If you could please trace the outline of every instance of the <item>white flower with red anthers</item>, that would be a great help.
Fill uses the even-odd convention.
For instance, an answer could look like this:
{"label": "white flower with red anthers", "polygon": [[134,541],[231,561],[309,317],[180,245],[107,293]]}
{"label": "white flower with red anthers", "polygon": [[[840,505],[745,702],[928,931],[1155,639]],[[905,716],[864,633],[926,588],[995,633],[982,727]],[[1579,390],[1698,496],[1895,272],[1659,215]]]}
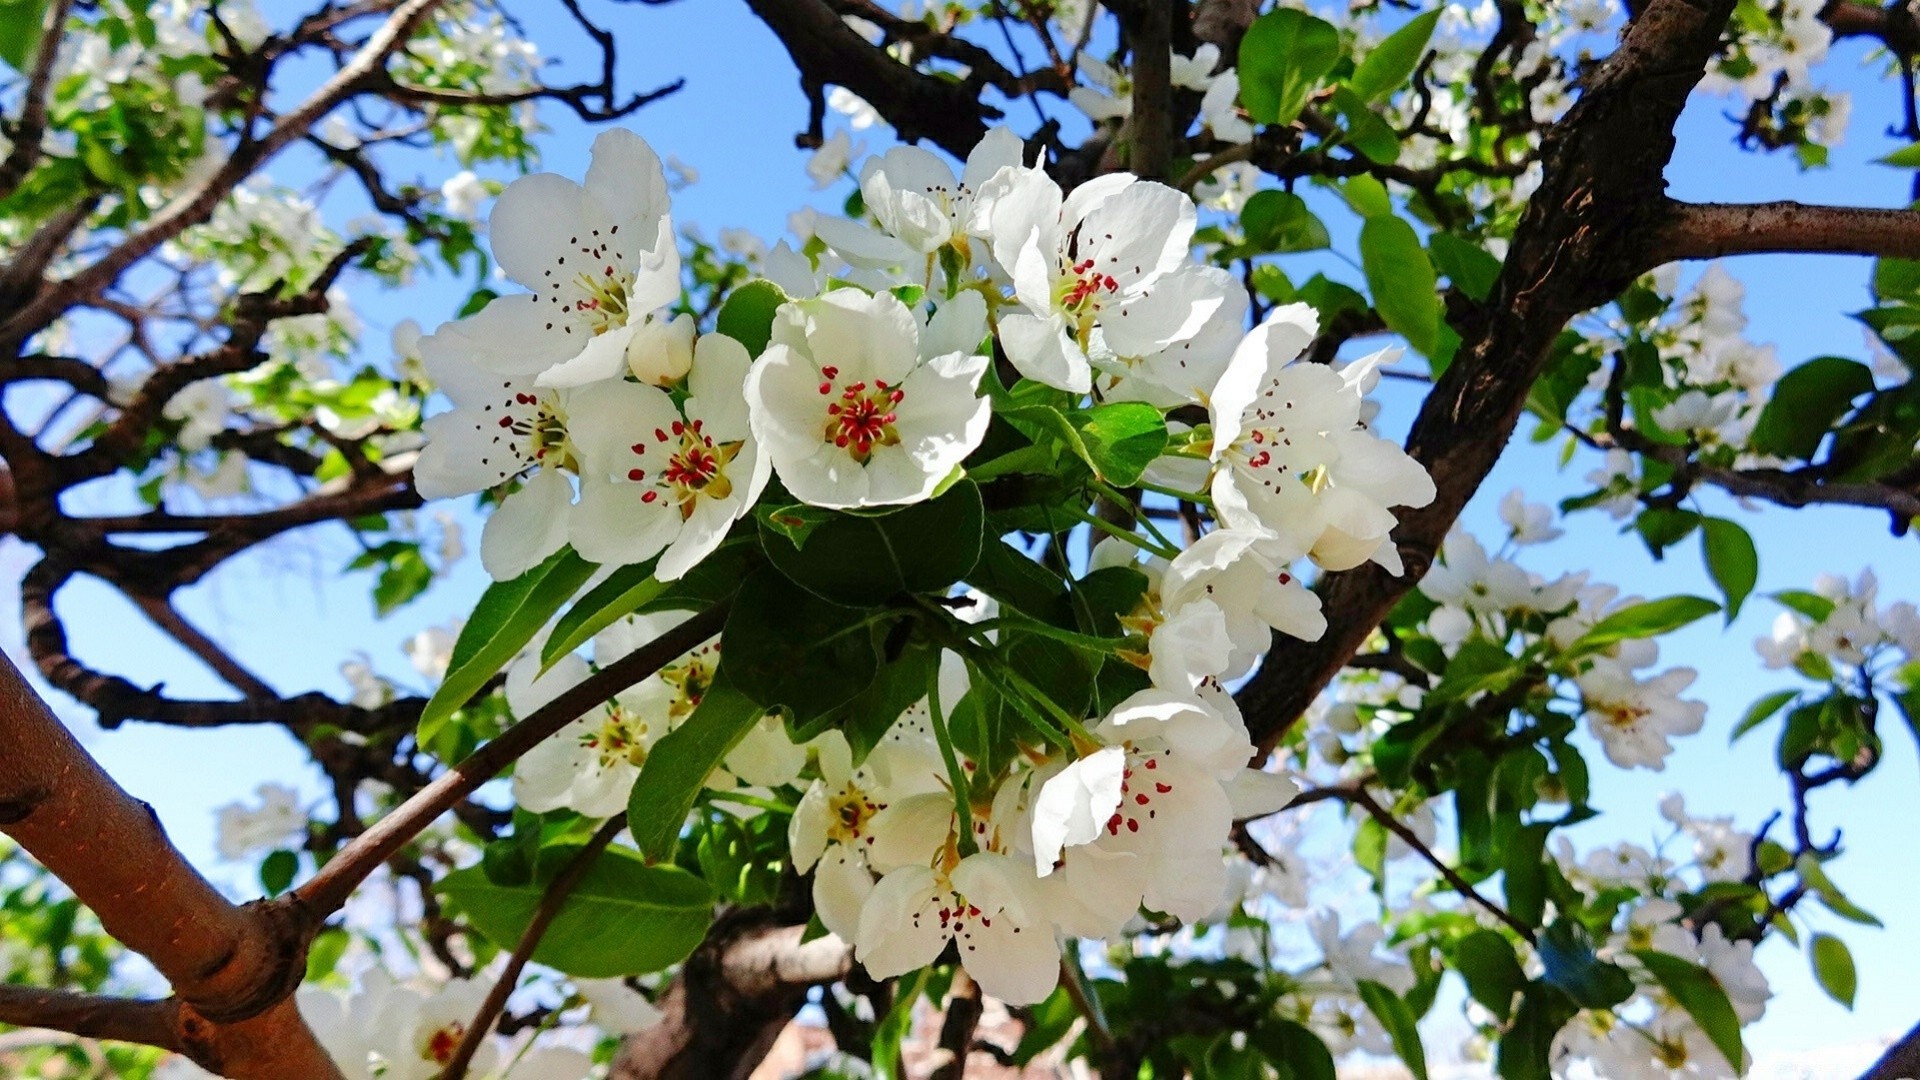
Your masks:
{"label": "white flower with red anthers", "polygon": [[574,488],[562,473],[576,468],[575,447],[570,437],[567,393],[537,387],[527,378],[496,375],[438,350],[428,350],[426,365],[435,384],[453,403],[453,409],[428,418],[422,426],[428,441],[415,464],[415,486],[424,499],[437,499],[483,491],[525,475],[526,484],[506,496],[484,525],[481,547],[482,565],[495,580],[509,580],[538,564],[565,544]]}
{"label": "white flower with red anthers", "polygon": [[771,466],[752,436],[742,391],[751,362],[745,348],[732,338],[710,333],[699,338],[687,384],[691,394],[681,405],[657,386],[621,381],[608,382],[578,395],[573,405],[573,433],[581,456],[582,497],[569,523],[569,539],[581,557],[605,565],[625,565],[661,555],[655,573],[661,581],[680,578],[721,543],[732,523],[748,511],[769,479]]}
{"label": "white flower with red anthers", "polygon": [[1282,306],[1245,337],[1208,401],[1213,430],[1211,490],[1220,519],[1227,525],[1266,528],[1293,537],[1324,569],[1348,569],[1372,559],[1396,574],[1402,569],[1398,551],[1387,539],[1396,521],[1391,506],[1424,507],[1436,494],[1426,470],[1396,445],[1373,434],[1361,420],[1364,395],[1378,379],[1378,367],[1398,353],[1387,349],[1338,369],[1295,361],[1317,331],[1317,315],[1304,304]]}
{"label": "white flower with red anthers", "polygon": [[813,742],[820,772],[796,806],[788,831],[789,848],[796,872],[814,871],[813,892],[816,910],[827,929],[848,941],[855,939],[861,908],[874,886],[867,853],[875,838],[875,819],[896,801],[937,792],[951,806],[951,796],[947,794],[943,761],[924,725],[914,723],[913,713],[925,718],[924,704],[909,709],[859,767],[853,766],[850,746],[838,731],[829,731]]}
{"label": "white flower with red anthers", "polygon": [[1246,289],[1228,272],[1212,266],[1183,266],[1161,277],[1152,290],[1130,309],[1128,317],[1164,322],[1179,318],[1193,330],[1149,353],[1136,356],[1116,353],[1103,328],[1096,327],[1090,339],[1088,354],[1096,372],[1096,386],[1103,401],[1142,401],[1168,409],[1204,400],[1219,379],[1242,336],[1249,304]]}
{"label": "white flower with red anthers", "polygon": [[1645,767],[1659,772],[1672,749],[1669,736],[1696,734],[1704,724],[1706,704],[1679,698],[1679,694],[1695,680],[1696,672],[1690,668],[1674,668],[1643,682],[1637,679],[1628,662],[1602,657],[1576,679],[1590,732],[1601,741],[1608,760],[1622,768]]}
{"label": "white flower with red anthers", "polygon": [[1150,688],[1124,701],[1094,732],[1108,745],[1055,771],[1043,770],[1029,810],[1031,847],[1037,874],[1044,878],[1052,916],[1065,932],[1083,937],[1116,934],[1141,905],[1190,921],[1204,918],[1216,907],[1225,885],[1226,868],[1219,851],[1234,817],[1272,812],[1298,791],[1289,779],[1244,768],[1253,747],[1224,693],[1207,701],[1185,694]]}
{"label": "white flower with red anthers", "polygon": [[1266,529],[1218,528],[1199,539],[1172,561],[1160,585],[1161,602],[1167,609],[1176,611],[1199,600],[1213,603],[1222,611],[1234,654],[1221,676],[1230,679],[1246,673],[1271,646],[1273,630],[1307,641],[1318,640],[1328,627],[1318,597],[1304,586],[1291,570],[1291,564],[1305,553],[1289,540]]}
{"label": "white flower with red anthers", "polygon": [[423,353],[449,355],[501,375],[543,377],[547,385],[572,386],[613,376],[629,363],[629,346],[658,342],[634,335],[656,309],[680,295],[679,258],[669,219],[669,197],[660,160],[643,139],[629,131],[611,129],[596,138],[584,186],[555,174],[536,174],[516,180],[502,194],[489,218],[492,252],[505,275],[532,292],[499,297],[471,317],[446,325],[422,343]]}
{"label": "white flower with red anthers", "polygon": [[1060,958],[1054,934],[1031,871],[1006,854],[983,851],[948,864],[906,866],[889,872],[873,889],[862,910],[855,939],[856,957],[874,978],[888,978],[933,964],[952,942],[961,964],[987,994],[1013,1005],[1035,1003],[1047,997],[1057,983]]}
{"label": "white flower with red anthers", "polygon": [[1151,297],[1164,276],[1187,264],[1196,219],[1193,201],[1175,189],[1126,174],[1112,174],[1092,180],[1064,196],[1056,183],[1039,169],[1019,169],[1009,174],[1008,189],[995,200],[990,222],[994,257],[1011,278],[1020,309],[1000,316],[997,329],[1010,361],[1026,377],[1074,393],[1088,392],[1093,382],[1088,353],[1096,326],[1101,330],[1105,348],[1118,357],[1147,357],[1196,335],[1221,302],[1151,303]]}
{"label": "white flower with red anthers", "polygon": [[989,360],[976,352],[985,333],[984,303],[976,293],[964,293],[943,305],[924,328],[904,304],[889,293],[870,294],[844,287],[812,300],[788,302],[776,312],[769,346],[747,375],[745,393],[752,430],[787,489],[806,504],[834,508],[903,504],[926,500],[985,436],[991,405],[976,392]]}
{"label": "white flower with red anthers", "polygon": [[1001,172],[1020,168],[1023,143],[1009,128],[993,128],[973,149],[959,178],[939,156],[916,146],[900,146],[867,161],[861,169],[861,189],[865,206],[878,225],[878,230],[844,218],[822,217],[815,232],[832,250],[853,265],[872,269],[903,267],[927,270],[921,277],[930,280],[934,262],[927,257],[950,244],[963,256],[963,265],[971,261],[968,236],[985,236],[994,196],[1007,185]]}

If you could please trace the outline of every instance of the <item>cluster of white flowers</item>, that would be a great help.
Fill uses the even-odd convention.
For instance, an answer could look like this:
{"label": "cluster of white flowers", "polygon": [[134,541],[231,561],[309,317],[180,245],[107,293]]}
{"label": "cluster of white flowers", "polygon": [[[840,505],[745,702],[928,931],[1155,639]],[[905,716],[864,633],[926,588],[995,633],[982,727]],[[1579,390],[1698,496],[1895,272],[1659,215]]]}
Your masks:
{"label": "cluster of white flowers", "polygon": [[1773,99],[1773,113],[1785,120],[1789,135],[1800,131],[1811,144],[1831,148],[1841,144],[1850,118],[1851,95],[1815,83],[1812,69],[1826,60],[1834,36],[1831,28],[1821,16],[1826,6],[1805,0],[1787,0],[1760,13],[1757,20],[1741,20],[1728,48],[1711,60],[1700,87],[1707,92],[1735,97],[1749,104]]}
{"label": "cluster of white flowers", "polygon": [[[1364,399],[1389,351],[1338,368],[1295,361],[1317,330],[1310,307],[1285,306],[1247,334],[1245,289],[1228,274],[1193,262],[1194,203],[1176,190],[1119,173],[1063,193],[1004,129],[983,140],[959,177],[934,154],[904,146],[866,163],[858,174],[869,221],[821,218],[808,255],[782,245],[764,256],[765,274],[784,291],[762,354],[664,309],[679,296],[678,263],[661,160],[637,135],[600,135],[584,185],[546,174],[519,179],[502,194],[489,223],[496,261],[530,293],[505,297],[419,341],[424,366],[455,407],[430,419],[416,477],[423,495],[441,497],[508,486],[482,537],[482,562],[497,579],[520,574],[566,544],[605,567],[657,558],[656,577],[678,579],[712,551],[775,475],[790,496],[828,510],[896,506],[929,499],[984,437],[993,408],[983,391],[990,333],[1021,375],[1072,396],[1208,409],[1212,431],[1176,440],[1151,474],[1211,496],[1221,526],[1172,558],[1139,566],[1151,587],[1123,624],[1147,643],[1134,659],[1153,684],[1074,733],[1071,751],[1034,752],[1001,769],[963,819],[927,702],[908,710],[863,762],[834,731],[801,748],[769,717],[735,750],[709,785],[760,791],[809,776],[789,837],[796,866],[812,870],[819,915],[877,978],[928,965],[951,943],[987,992],[1014,1003],[1042,999],[1058,978],[1058,935],[1116,935],[1142,907],[1195,921],[1217,910],[1230,882],[1222,853],[1232,820],[1278,809],[1296,790],[1287,777],[1246,767],[1254,747],[1223,682],[1252,670],[1275,630],[1313,639],[1326,624],[1292,567],[1303,558],[1333,570],[1375,561],[1398,571],[1394,507],[1425,505],[1435,492],[1421,467],[1365,425]],[[522,807],[616,815],[649,748],[697,705],[720,657],[711,642],[578,721],[520,762],[514,788]],[[522,715],[586,675],[585,660],[567,656],[543,676],[531,655],[508,674],[508,703]],[[601,663],[651,639],[669,624],[636,618],[595,642]],[[950,707],[967,693],[965,667],[949,656],[941,697]],[[1102,546],[1095,567],[1135,563],[1125,537]]]}
{"label": "cluster of white flowers", "polygon": [[1885,655],[1900,663],[1920,657],[1920,611],[1909,601],[1899,601],[1882,608],[1877,606],[1878,579],[1871,569],[1866,569],[1852,583],[1834,574],[1821,574],[1815,579],[1813,593],[1831,603],[1831,610],[1818,619],[1802,611],[1786,610],[1777,616],[1769,634],[1755,640],[1755,648],[1769,669],[1795,667],[1807,656],[1823,657],[1829,664],[1857,668],[1867,667]]}
{"label": "cluster of white flowers", "polygon": [[267,783],[256,789],[261,803],[257,808],[236,802],[218,808],[216,812],[216,848],[222,859],[239,860],[293,842],[305,832],[309,818],[296,791],[281,784]]}

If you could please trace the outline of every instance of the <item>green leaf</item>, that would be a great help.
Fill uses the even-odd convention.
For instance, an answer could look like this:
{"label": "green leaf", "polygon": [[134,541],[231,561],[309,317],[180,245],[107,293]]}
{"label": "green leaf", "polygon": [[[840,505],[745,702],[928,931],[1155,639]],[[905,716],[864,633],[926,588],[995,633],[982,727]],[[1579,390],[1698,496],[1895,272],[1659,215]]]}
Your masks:
{"label": "green leaf", "polygon": [[1873,159],[1875,163],[1901,168],[1920,168],[1920,143],[1916,143],[1879,158]]}
{"label": "green leaf", "polygon": [[1503,887],[1509,911],[1516,919],[1529,924],[1538,924],[1543,916],[1546,894],[1546,871],[1543,862],[1545,841],[1551,826],[1546,823],[1535,823],[1515,828],[1503,848]]}
{"label": "green leaf", "polygon": [[1818,594],[1800,590],[1784,590],[1771,594],[1772,598],[1784,606],[1816,622],[1824,621],[1833,614],[1836,607],[1835,601]]}
{"label": "green leaf", "polygon": [[1489,930],[1479,930],[1465,936],[1454,944],[1453,963],[1465,980],[1470,996],[1504,1022],[1514,1010],[1515,996],[1525,988],[1527,981],[1512,944],[1502,934]]}
{"label": "green leaf", "polygon": [[804,548],[783,533],[762,531],[761,544],[771,562],[792,581],[829,602],[852,606],[872,606],[904,593],[940,593],[972,571],[980,557],[985,531],[984,512],[978,485],[963,479],[941,496],[882,515],[841,513],[811,529]]}
{"label": "green leaf", "polygon": [[1650,507],[1639,514],[1635,522],[1635,529],[1640,533],[1650,552],[1656,560],[1662,560],[1668,548],[1686,537],[1701,523],[1701,516],[1694,511],[1663,507]]}
{"label": "green leaf", "polygon": [[334,971],[353,939],[347,931],[338,927],[330,927],[321,931],[314,939],[307,952],[305,981],[311,983],[324,979]]}
{"label": "green leaf", "polygon": [[1344,139],[1357,149],[1367,158],[1380,164],[1390,164],[1397,160],[1400,152],[1400,140],[1392,126],[1351,90],[1345,87],[1336,87],[1332,96],[1331,103],[1336,112],[1347,121]]}
{"label": "green leaf", "polygon": [[1159,409],[1141,402],[1126,402],[1098,406],[1090,410],[1077,410],[1066,415],[1079,432],[1090,463],[1099,477],[1112,485],[1126,487],[1136,483],[1144,471],[1166,446],[1168,436],[1165,421]]}
{"label": "green leaf", "polygon": [[757,358],[767,346],[775,313],[789,298],[779,286],[765,279],[755,279],[738,286],[720,307],[715,319],[715,327],[718,332],[734,339],[746,347],[749,355]]}
{"label": "green leaf", "polygon": [[1645,968],[1681,1006],[1720,1051],[1737,1073],[1744,1068],[1744,1054],[1739,1019],[1720,983],[1707,971],[1681,958],[1653,950],[1644,949],[1632,951]]}
{"label": "green leaf", "polygon": [[1333,25],[1298,10],[1283,8],[1255,18],[1241,42],[1237,64],[1241,82],[1241,101],[1255,122],[1263,124],[1289,124],[1298,117],[1312,93],[1339,62],[1342,53],[1338,31]]}
{"label": "green leaf", "polygon": [[1509,1027],[1500,1040],[1496,1060],[1496,1071],[1503,1080],[1550,1080],[1550,1055],[1557,1033],[1581,1010],[1563,992],[1546,983],[1538,982],[1530,985]]}
{"label": "green leaf", "polygon": [[1612,1008],[1633,995],[1634,986],[1630,975],[1618,965],[1598,959],[1585,929],[1571,919],[1560,918],[1538,937],[1537,950],[1543,965],[1545,980],[1563,990],[1577,1003],[1590,1008]]}
{"label": "green leaf", "polygon": [[447,675],[422,711],[416,739],[421,746],[431,744],[450,718],[536,635],[556,611],[568,601],[597,568],[566,548],[520,577],[488,586],[460,634],[451,653]]}
{"label": "green leaf", "polygon": [[[679,867],[647,865],[638,853],[616,845],[601,852],[570,894],[532,954],[532,960],[581,978],[614,978],[656,972],[684,959],[701,942],[711,922],[714,894],[706,883]],[[512,886],[495,885],[478,866],[454,872],[440,882],[438,888],[481,934],[504,950],[515,947],[544,897],[550,878]],[[564,866],[584,845],[564,844],[545,849],[542,861]]]}
{"label": "green leaf", "polygon": [[836,512],[800,503],[777,506],[762,505],[755,508],[755,515],[762,525],[777,532],[791,542],[796,549],[804,548],[816,528],[837,518]]}
{"label": "green leaf", "polygon": [[1621,641],[1632,639],[1648,638],[1671,632],[1720,610],[1720,605],[1704,598],[1682,595],[1631,605],[1604,618],[1573,643],[1565,652],[1570,658],[1601,651]]}
{"label": "green leaf", "polygon": [[1381,100],[1408,81],[1426,48],[1441,13],[1435,10],[1418,15],[1378,44],[1362,59],[1348,83],[1355,94],[1369,102]]}
{"label": "green leaf", "polygon": [[597,634],[664,592],[669,584],[653,578],[654,559],[642,563],[620,567],[599,585],[580,598],[557,622],[543,645],[541,654],[543,669],[551,666],[555,660],[587,643]]}
{"label": "green leaf", "polygon": [[796,725],[804,725],[855,697],[873,682],[879,663],[864,611],[831,603],[798,586],[775,568],[763,568],[743,584],[723,632],[721,669],[737,692],[764,709],[784,708]]}
{"label": "green leaf", "polygon": [[1757,550],[1748,532],[1739,524],[1728,519],[1708,517],[1702,520],[1703,553],[1711,576],[1726,598],[1726,622],[1730,624],[1757,583],[1758,569]]}
{"label": "green leaf", "polygon": [[282,849],[271,852],[262,863],[259,870],[260,883],[268,897],[280,896],[292,884],[299,867],[299,858],[294,852]]}
{"label": "green leaf", "polygon": [[[1391,197],[1383,183],[1371,175],[1363,173],[1344,180],[1336,189],[1356,214],[1368,219],[1389,217],[1393,216]],[[1308,287],[1302,286],[1303,293]]]}
{"label": "green leaf", "polygon": [[1816,979],[1827,994],[1850,1010],[1854,1007],[1857,984],[1857,972],[1849,948],[1842,940],[1827,933],[1814,933],[1810,941],[1810,955]]}
{"label": "green leaf", "polygon": [[1386,1030],[1396,1052],[1417,1080],[1426,1080],[1427,1075],[1424,1051],[1413,1012],[1406,1002],[1384,985],[1370,980],[1359,980],[1358,990],[1365,1004]]}
{"label": "green leaf", "polygon": [[1241,211],[1241,223],[1247,247],[1257,252],[1288,253],[1324,249],[1330,246],[1330,238],[1324,225],[1298,195],[1276,189],[1264,189],[1250,197]]}
{"label": "green leaf", "polygon": [[1796,859],[1794,867],[1799,876],[1829,910],[1847,920],[1863,925],[1880,927],[1884,924],[1875,916],[1851,902],[1825,873],[1818,859],[1810,853],[1804,853]]}
{"label": "green leaf", "polygon": [[1290,1020],[1268,1016],[1248,1035],[1249,1043],[1272,1063],[1290,1070],[1281,1074],[1296,1080],[1336,1080],[1337,1072],[1332,1056],[1323,1040],[1309,1028]]}
{"label": "green leaf", "polygon": [[1430,356],[1437,346],[1441,315],[1435,272],[1414,229],[1397,216],[1370,217],[1361,228],[1360,243],[1363,267],[1376,310],[1390,329],[1403,336],[1414,349]]}
{"label": "green leaf", "polygon": [[735,687],[729,679],[727,667],[732,658],[723,651],[723,659],[700,702],[683,723],[657,742],[648,754],[629,797],[628,820],[633,839],[648,862],[665,862],[671,858],[685,820],[706,780],[765,711]]}
{"label": "green leaf", "polygon": [[1750,442],[1756,450],[1783,458],[1811,460],[1822,441],[1850,409],[1852,400],[1875,389],[1871,368],[1851,359],[1830,356],[1813,359],[1786,373],[1777,383],[1772,396],[1757,420]]}
{"label": "green leaf", "polygon": [[1428,246],[1434,266],[1461,292],[1475,301],[1483,301],[1487,299],[1502,267],[1501,261],[1478,245],[1446,232],[1435,232],[1429,237]]}
{"label": "green leaf", "polygon": [[1760,699],[1750,706],[1729,736],[1730,743],[1773,716],[1798,696],[1798,691],[1789,689],[1775,692]]}
{"label": "green leaf", "polygon": [[43,33],[47,0],[0,0],[0,60],[24,75],[36,55]]}

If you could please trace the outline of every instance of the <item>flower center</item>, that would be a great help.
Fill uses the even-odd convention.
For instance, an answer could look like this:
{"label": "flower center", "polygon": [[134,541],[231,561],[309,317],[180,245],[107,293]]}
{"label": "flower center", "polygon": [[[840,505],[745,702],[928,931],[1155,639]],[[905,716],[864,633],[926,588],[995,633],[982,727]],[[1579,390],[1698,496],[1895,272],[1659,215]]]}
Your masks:
{"label": "flower center", "polygon": [[669,720],[679,720],[692,713],[698,706],[712,681],[714,669],[718,662],[718,644],[711,644],[697,650],[680,663],[661,669],[659,677],[676,691],[675,698],[668,708]]}
{"label": "flower center", "polygon": [[573,468],[575,464],[568,442],[566,420],[555,396],[521,391],[514,394],[508,413],[498,420],[499,426],[509,432],[519,441],[522,459],[531,463],[560,468]]}
{"label": "flower center", "polygon": [[1099,311],[1105,297],[1118,291],[1118,282],[1112,275],[1100,273],[1096,268],[1096,260],[1089,258],[1070,265],[1056,286],[1060,306],[1063,312],[1083,322],[1089,322]]}
{"label": "flower center", "polygon": [[582,745],[596,752],[600,767],[604,770],[622,762],[638,767],[644,764],[648,751],[646,740],[650,725],[615,705],[608,708],[606,717],[599,728],[582,738]]}
{"label": "flower center", "polygon": [[[703,421],[695,420],[690,423],[675,421],[669,429],[654,429],[656,443],[672,443],[677,438],[677,448],[672,449],[656,483],[666,488],[674,502],[679,505],[683,519],[690,517],[700,496],[722,499],[729,497],[733,489],[725,470],[744,444],[740,441],[717,443],[703,431]],[[636,465],[626,473],[630,481],[645,483],[649,471]],[[645,457],[647,445],[643,440],[629,447],[636,456]],[[660,494],[654,489],[641,495],[643,502],[654,503]]]}
{"label": "flower center", "polygon": [[851,843],[862,838],[868,821],[886,805],[876,802],[850,780],[840,791],[829,796],[830,821],[828,828],[829,840],[842,843]]}
{"label": "flower center", "polygon": [[[835,446],[847,450],[856,461],[864,464],[875,447],[898,445],[901,440],[896,427],[897,408],[906,396],[904,390],[877,378],[871,386],[865,381],[855,381],[841,388],[838,398],[828,403],[824,434]],[[825,379],[818,390],[824,396],[833,396],[839,369],[829,366],[821,369]]]}
{"label": "flower center", "polygon": [[449,1063],[465,1034],[465,1026],[456,1021],[436,1029],[428,1037],[422,1048],[422,1058],[443,1066]]}

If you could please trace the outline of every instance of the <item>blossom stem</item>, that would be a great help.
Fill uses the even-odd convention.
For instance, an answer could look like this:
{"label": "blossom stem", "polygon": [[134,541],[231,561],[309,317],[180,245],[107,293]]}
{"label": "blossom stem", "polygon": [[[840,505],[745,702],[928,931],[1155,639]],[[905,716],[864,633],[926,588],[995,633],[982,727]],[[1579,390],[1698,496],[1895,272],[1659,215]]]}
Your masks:
{"label": "blossom stem", "polygon": [[949,781],[953,789],[958,837],[958,849],[963,857],[974,853],[977,849],[973,839],[970,790],[965,773],[959,761],[939,696],[938,679],[929,681],[928,700],[931,725],[948,773]]}
{"label": "blossom stem", "polygon": [[1177,551],[1140,536],[1132,531],[1113,524],[1075,507],[1063,507],[1070,516],[1109,535],[1133,545],[1149,553],[1169,560],[1178,555]]}

